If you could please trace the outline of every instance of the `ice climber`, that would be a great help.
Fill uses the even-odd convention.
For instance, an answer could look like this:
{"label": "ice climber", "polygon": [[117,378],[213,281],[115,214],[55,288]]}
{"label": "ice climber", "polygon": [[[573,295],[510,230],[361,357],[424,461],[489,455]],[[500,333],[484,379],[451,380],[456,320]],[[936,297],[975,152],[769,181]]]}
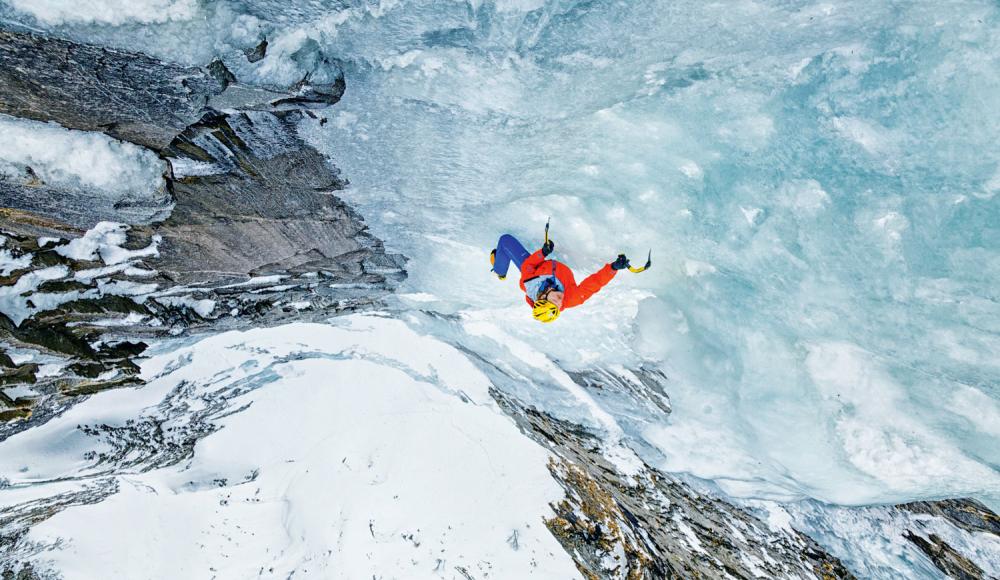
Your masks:
{"label": "ice climber", "polygon": [[534,318],[542,322],[552,322],[558,318],[562,310],[582,304],[612,280],[619,270],[629,267],[629,260],[621,253],[614,262],[606,264],[600,270],[584,279],[580,284],[576,283],[572,270],[564,264],[547,258],[554,248],[554,242],[548,239],[539,250],[530,255],[520,242],[510,234],[503,234],[491,254],[492,269],[501,280],[505,280],[511,262],[520,270],[520,287],[525,293],[525,300],[531,307]]}

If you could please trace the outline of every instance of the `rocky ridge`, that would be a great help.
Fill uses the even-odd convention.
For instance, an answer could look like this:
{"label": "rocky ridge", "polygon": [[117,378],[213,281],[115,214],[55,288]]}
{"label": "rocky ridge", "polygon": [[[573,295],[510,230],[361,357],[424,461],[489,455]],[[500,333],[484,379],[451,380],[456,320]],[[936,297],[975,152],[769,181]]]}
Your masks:
{"label": "rocky ridge", "polygon": [[[315,85],[307,76],[290,88],[241,86],[220,60],[205,67],[180,66],[137,54],[10,30],[0,30],[0,114],[55,123],[70,130],[94,131],[150,149],[166,162],[162,187],[152,198],[101,204],[90,190],[54,187],[41,181],[29,165],[20,176],[0,176],[0,228],[10,268],[4,273],[0,293],[6,294],[4,313],[0,313],[0,338],[8,354],[0,360],[2,385],[15,388],[0,396],[0,438],[63,409],[76,396],[137,382],[135,359],[145,349],[145,339],[203,329],[273,324],[289,319],[316,319],[374,304],[405,277],[403,256],[386,253],[381,241],[369,234],[361,217],[333,194],[347,183],[324,156],[298,137],[295,125],[305,116],[317,116],[310,108],[334,104],[345,90],[342,75],[325,71],[329,84]],[[97,248],[89,253],[70,248],[82,236]]]}
{"label": "rocky ridge", "polygon": [[[575,560],[582,575],[587,579],[732,578],[789,578],[846,579],[857,577],[841,559],[795,526],[771,524],[768,513],[729,499],[708,485],[662,472],[645,462],[626,472],[606,455],[601,438],[585,427],[557,419],[545,412],[526,405],[497,388],[491,394],[527,435],[554,453],[549,470],[566,491],[565,499],[552,505],[556,515],[545,523]],[[1000,518],[985,506],[969,498],[845,509],[854,519],[878,523],[886,536],[898,533],[910,560],[926,558],[927,568],[947,578],[984,579],[993,577],[974,561],[985,556],[964,551],[956,541],[981,536],[1000,546]],[[577,383],[597,396],[605,389],[642,394],[637,397],[663,402],[668,383],[666,376],[641,369],[619,371],[599,369],[571,375]],[[899,572],[876,566],[865,571],[879,577],[890,577]],[[493,379],[498,381],[503,372],[492,367]]]}

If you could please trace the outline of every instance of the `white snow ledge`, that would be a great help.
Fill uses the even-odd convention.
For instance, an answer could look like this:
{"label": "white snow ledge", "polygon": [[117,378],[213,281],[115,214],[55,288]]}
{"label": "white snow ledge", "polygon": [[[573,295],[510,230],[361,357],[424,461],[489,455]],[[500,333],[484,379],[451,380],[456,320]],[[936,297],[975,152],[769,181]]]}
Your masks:
{"label": "white snow ledge", "polygon": [[22,119],[0,114],[0,178],[22,182],[28,185],[47,185],[53,188],[97,192],[108,197],[161,198],[165,187],[163,176],[167,164],[152,151],[131,143],[116,140],[102,133],[67,129],[57,124]]}

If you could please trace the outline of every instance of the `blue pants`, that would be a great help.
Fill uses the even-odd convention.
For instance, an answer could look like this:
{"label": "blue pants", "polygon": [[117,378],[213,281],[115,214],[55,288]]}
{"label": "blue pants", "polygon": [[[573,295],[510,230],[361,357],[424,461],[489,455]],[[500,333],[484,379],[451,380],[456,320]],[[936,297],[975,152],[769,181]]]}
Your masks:
{"label": "blue pants", "polygon": [[493,269],[499,276],[506,276],[511,262],[519,269],[524,261],[529,257],[529,253],[518,240],[509,234],[504,234],[499,239],[497,243],[496,250],[495,263]]}

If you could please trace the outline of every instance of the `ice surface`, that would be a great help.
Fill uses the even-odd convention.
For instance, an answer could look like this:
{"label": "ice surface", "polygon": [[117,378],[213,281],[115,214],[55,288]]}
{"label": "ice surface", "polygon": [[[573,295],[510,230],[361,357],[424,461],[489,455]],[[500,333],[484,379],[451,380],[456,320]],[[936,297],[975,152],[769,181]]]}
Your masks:
{"label": "ice surface", "polygon": [[0,176],[23,177],[28,166],[42,182],[51,186],[72,189],[84,188],[114,196],[132,194],[136,197],[146,197],[163,187],[163,174],[167,166],[154,152],[130,143],[115,140],[101,133],[66,129],[56,124],[20,119],[0,114]]}
{"label": "ice surface", "polygon": [[67,3],[62,0],[3,0],[10,6],[23,13],[30,15],[46,25],[73,24],[121,24],[127,22],[149,23],[190,19],[196,15],[196,0],[89,0],[83,3]]}
{"label": "ice surface", "polygon": [[[231,2],[198,4],[198,18],[149,26],[60,27],[67,34],[201,65],[219,53],[242,79],[275,83],[303,77],[304,65],[324,56],[344,63],[349,88],[340,104],[299,126],[303,134],[336,162],[353,183],[345,195],[390,247],[412,257],[401,305],[458,317],[456,322],[423,322],[424,332],[489,356],[536,382],[516,395],[612,434],[617,427],[657,448],[661,467],[714,479],[734,495],[785,500],[807,497],[853,505],[970,494],[1000,506],[998,413],[1000,353],[1000,196],[1000,6],[988,0],[951,5],[847,0],[840,2],[443,2],[406,0],[391,2]],[[487,253],[500,233],[511,232],[535,248],[551,215],[557,256],[583,275],[624,251],[637,258],[653,247],[654,269],[640,275],[622,274],[590,302],[546,326],[533,324],[512,279],[500,283],[488,271]],[[568,368],[643,362],[667,372],[674,411],[669,420],[635,429],[548,371],[546,358]],[[862,532],[839,523],[832,507],[820,528],[841,538]],[[239,52],[268,36],[268,57],[251,66]],[[904,560],[907,553],[889,550],[885,566]]]}
{"label": "ice surface", "polygon": [[[498,330],[573,368],[613,362],[659,364],[671,377],[675,412],[669,423],[631,434],[659,445],[665,467],[720,479],[735,493],[763,497],[812,497],[851,504],[964,494],[996,499],[1000,443],[990,421],[968,417],[968,389],[996,401],[1000,320],[995,281],[1000,275],[996,195],[1000,163],[998,6],[988,1],[969,2],[959,11],[924,3],[842,2],[671,3],[437,2],[324,4],[218,3],[197,6],[198,18],[143,27],[63,27],[65,33],[199,65],[220,52],[242,79],[277,83],[299,78],[321,56],[340,60],[348,71],[348,93],[325,117],[303,121],[302,134],[332,157],[354,184],[346,194],[390,247],[411,256],[407,293],[436,299],[408,305],[489,317]],[[589,304],[544,327],[532,324],[511,283],[497,283],[485,266],[487,251],[504,230],[535,246],[550,215],[558,257],[584,275],[625,250],[635,258],[654,247],[655,266],[643,275],[623,274]],[[908,412],[905,438],[896,412],[865,414],[866,435],[849,427],[853,406],[837,403],[837,384],[810,370],[818,348],[834,343],[866,362],[863,374]],[[268,57],[251,66],[238,50],[269,38]],[[948,476],[922,467],[954,463]]]}
{"label": "ice surface", "polygon": [[[642,360],[660,363],[672,380],[673,414],[669,422],[636,435],[659,446],[665,467],[717,479],[731,493],[760,497],[813,497],[834,502],[861,503],[968,494],[988,499],[1000,494],[1000,441],[986,419],[970,419],[961,401],[968,389],[996,401],[1000,318],[994,280],[1000,276],[1000,206],[983,197],[998,169],[998,8],[989,2],[973,3],[963,15],[920,4],[840,3],[821,10],[805,2],[724,4],[639,2],[584,8],[555,2],[525,13],[494,10],[487,2],[470,15],[462,8],[407,1],[374,19],[361,8],[350,8],[335,27],[301,24],[293,34],[318,39],[349,63],[349,89],[325,126],[308,120],[302,128],[321,149],[330,152],[354,184],[347,195],[390,246],[412,256],[408,292],[438,297],[429,308],[495,318],[499,343],[511,335],[569,367]],[[588,305],[567,313],[556,325],[533,325],[511,284],[497,282],[484,267],[486,251],[505,230],[537,248],[546,217],[552,216],[557,258],[587,274],[622,250],[637,258],[653,246],[655,266],[641,276],[621,275]]]}

